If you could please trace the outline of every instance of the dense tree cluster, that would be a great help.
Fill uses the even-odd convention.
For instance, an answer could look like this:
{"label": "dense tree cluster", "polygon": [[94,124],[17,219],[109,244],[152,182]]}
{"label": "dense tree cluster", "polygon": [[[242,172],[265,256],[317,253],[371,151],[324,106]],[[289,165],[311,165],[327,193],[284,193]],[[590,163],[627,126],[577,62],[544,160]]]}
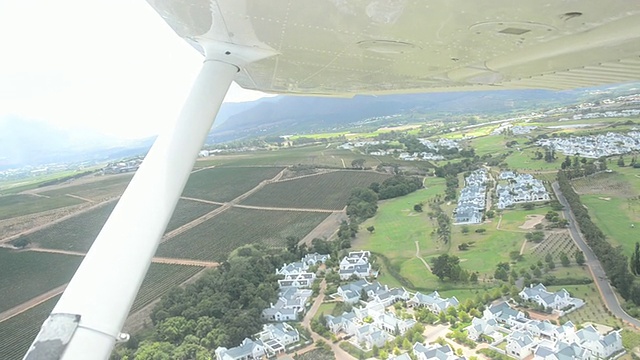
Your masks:
{"label": "dense tree cluster", "polygon": [[573,189],[565,171],[558,171],[558,183],[574,214],[580,228],[587,242],[601,263],[612,285],[616,287],[624,299],[632,301],[635,305],[640,305],[640,284],[634,281],[634,276],[630,270],[628,260],[619,247],[614,247],[607,241],[603,232],[594,224],[589,215],[587,210],[582,204],[578,195]]}
{"label": "dense tree cluster", "polygon": [[378,194],[378,198],[381,200],[393,198],[405,195],[415,191],[423,187],[423,183],[420,177],[397,175],[383,181],[377,188],[375,186],[369,187]]}
{"label": "dense tree cluster", "polygon": [[208,271],[194,283],[182,288],[176,287],[163,297],[153,310],[151,318],[155,326],[151,332],[138,344],[131,345],[117,349],[111,359],[162,359],[210,359],[212,351],[219,346],[231,347],[239,345],[243,338],[262,330],[261,311],[276,300],[278,285],[275,270],[284,263],[296,260],[296,255],[281,250],[277,251],[253,247],[249,252],[243,251],[248,256],[241,256],[240,252],[218,268]]}
{"label": "dense tree cluster", "polygon": [[566,156],[565,160],[561,163],[561,167],[565,176],[570,179],[591,175],[597,172],[607,170],[606,160],[605,158],[601,158],[597,160],[588,160],[585,158],[581,158],[578,156],[574,156],[573,158]]}

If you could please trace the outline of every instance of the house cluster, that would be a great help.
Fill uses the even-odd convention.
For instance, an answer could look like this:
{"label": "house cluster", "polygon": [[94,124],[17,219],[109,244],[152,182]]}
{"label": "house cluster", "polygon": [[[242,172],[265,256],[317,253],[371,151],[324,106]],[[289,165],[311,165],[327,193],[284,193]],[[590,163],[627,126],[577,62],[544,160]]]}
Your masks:
{"label": "house cluster", "polygon": [[377,271],[373,270],[369,261],[371,255],[369,251],[355,251],[351,252],[341,260],[339,268],[339,275],[342,280],[347,280],[354,276],[362,279],[368,277],[377,277],[378,273]]}
{"label": "house cluster", "polygon": [[478,169],[465,178],[465,185],[460,194],[457,205],[454,211],[454,222],[457,224],[476,224],[482,222],[483,213],[485,209],[486,186],[486,182],[488,179],[486,169]]}
{"label": "house cluster", "polygon": [[[611,111],[595,112],[591,112],[584,114],[575,114],[572,116],[572,120],[594,119],[597,118],[609,118],[632,117],[637,117],[640,113],[640,109],[624,109],[626,110]],[[612,104],[611,99],[609,102],[605,103],[606,100],[602,102],[608,105]]]}
{"label": "house cluster", "polygon": [[139,159],[134,159],[126,161],[116,162],[107,164],[103,169],[102,167],[102,173],[107,174],[115,174],[122,173],[133,172],[137,171],[142,162],[142,158],[137,158]]}
{"label": "house cluster", "polygon": [[531,284],[531,287],[526,287],[518,294],[524,301],[532,301],[545,308],[549,308],[554,310],[562,315],[566,312],[562,309],[571,309],[572,311],[584,305],[584,301],[580,299],[571,297],[568,291],[562,289],[553,293],[549,292],[543,284],[540,283],[536,285]]}
{"label": "house cluster", "polygon": [[326,324],[330,331],[337,335],[341,333],[352,338],[354,343],[358,346],[364,345],[365,350],[370,349],[374,346],[381,347],[396,335],[401,335],[416,324],[415,319],[400,319],[394,313],[386,311],[386,307],[400,300],[409,300],[409,293],[403,289],[390,289],[377,282],[371,283],[361,280],[338,288],[338,294],[347,302],[355,303],[362,299],[367,299],[365,307],[354,307],[352,311],[346,312],[339,316],[326,315]]}
{"label": "house cluster", "polygon": [[405,161],[421,161],[434,160],[438,161],[440,160],[444,160],[444,156],[433,153],[427,152],[417,152],[411,153],[405,152],[401,152],[398,156],[399,159]]}
{"label": "house cluster", "polygon": [[530,174],[516,174],[511,171],[504,171],[499,175],[499,179],[508,183],[504,184],[498,184],[496,187],[496,193],[498,197],[497,205],[498,209],[504,209],[515,204],[520,203],[542,201],[548,201],[550,197],[543,184],[540,180],[536,179]]}
{"label": "house cluster", "polygon": [[607,358],[623,350],[622,341],[619,331],[612,331],[607,334],[600,334],[593,326],[589,325],[578,331],[572,322],[567,322],[562,325],[556,325],[546,320],[536,320],[527,318],[523,312],[512,308],[505,302],[500,302],[485,309],[482,318],[473,318],[471,325],[466,328],[470,339],[476,341],[480,340],[487,341],[494,345],[506,340],[505,354],[518,359],[552,360],[569,359],[580,359],[587,360]]}
{"label": "house cluster", "polygon": [[418,342],[413,345],[412,351],[415,356],[417,360],[466,360],[466,358],[457,356],[453,350],[448,344],[442,345],[436,343],[424,345],[424,344]]}
{"label": "house cluster", "polygon": [[311,287],[316,278],[316,274],[308,271],[309,267],[326,262],[330,257],[330,255],[315,254],[307,254],[300,262],[296,262],[289,264],[284,264],[282,268],[276,270],[276,275],[282,275],[283,279],[278,280],[279,286],[278,300],[268,308],[262,311],[262,319],[269,321],[296,321],[305,310],[307,302],[312,294]]}
{"label": "house cluster", "polygon": [[525,135],[538,128],[537,126],[529,126],[513,125],[509,123],[503,123],[497,128],[492,131],[491,135],[498,135],[503,133],[509,130],[514,135]]}
{"label": "house cluster", "polygon": [[407,302],[407,306],[416,308],[423,307],[429,309],[432,313],[437,314],[445,310],[450,307],[455,307],[459,305],[459,302],[455,296],[448,298],[442,298],[438,292],[436,290],[430,294],[425,295],[417,291],[412,298]]}
{"label": "house cluster", "polygon": [[296,343],[300,340],[299,332],[291,326],[285,323],[263,324],[263,331],[256,334],[251,338],[245,338],[239,346],[228,349],[224,347],[219,347],[215,349],[216,360],[241,360],[260,359],[264,357],[272,357],[285,352],[287,346]]}
{"label": "house cluster", "polygon": [[598,158],[604,156],[619,155],[634,151],[640,150],[640,132],[632,131],[625,134],[619,133],[611,133],[587,136],[583,136],[562,138],[555,138],[541,139],[536,142],[537,145],[557,151],[569,156],[577,155],[589,158]]}
{"label": "house cluster", "polygon": [[387,140],[383,140],[379,141],[375,140],[377,141],[368,141],[348,142],[338,146],[339,149],[343,149],[350,150],[356,148],[360,148],[368,146],[372,146],[384,144],[388,142]]}
{"label": "house cluster", "polygon": [[437,153],[442,149],[451,149],[453,148],[460,149],[459,143],[455,140],[440,138],[436,140],[430,140],[422,138],[417,139],[426,149],[427,151],[410,153],[406,152],[401,152],[398,157],[402,160],[406,161],[437,160],[444,160],[443,156]]}

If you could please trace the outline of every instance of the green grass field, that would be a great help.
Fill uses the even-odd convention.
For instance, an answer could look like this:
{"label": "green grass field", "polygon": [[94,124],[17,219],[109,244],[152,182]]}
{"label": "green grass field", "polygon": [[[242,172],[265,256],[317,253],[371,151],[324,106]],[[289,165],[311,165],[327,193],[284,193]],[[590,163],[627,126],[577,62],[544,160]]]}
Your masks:
{"label": "green grass field", "polygon": [[[35,243],[44,248],[58,249],[62,250],[86,252],[90,247],[115,206],[116,202],[110,203],[75,216],[38,231],[24,236],[28,240],[32,243]],[[218,206],[187,200],[180,199],[166,230],[170,231],[191,221],[215,209]]]}
{"label": "green grass field", "polygon": [[269,184],[243,201],[242,204],[260,206],[292,208],[342,209],[346,204],[352,189],[358,187],[367,187],[374,182],[381,183],[391,175],[381,173],[358,171],[338,171],[329,173],[292,180]]}
{"label": "green grass field", "polygon": [[[588,207],[589,212],[595,224],[602,230],[609,240],[615,246],[620,245],[625,253],[629,256],[633,253],[635,244],[638,240],[640,236],[640,214],[637,201],[630,202],[628,199],[623,199],[616,197],[607,197],[609,200],[602,199],[602,196],[592,195],[583,195],[580,197],[583,204]],[[637,226],[632,228],[631,224]]]}
{"label": "green grass field", "polygon": [[544,153],[544,149],[539,147],[531,147],[529,148],[525,148],[520,151],[513,149],[513,153],[508,156],[505,161],[510,169],[514,169],[522,172],[541,171],[557,170],[559,169],[564,158],[563,154],[556,154],[557,159],[553,162],[547,162],[542,159],[538,160],[534,159],[535,153],[537,151]]}
{"label": "green grass field", "polygon": [[76,270],[82,260],[82,257],[66,255],[40,253],[28,251],[16,251],[0,248],[0,292],[1,296],[0,307],[0,312],[5,311],[33,298],[68,282]]}
{"label": "green grass field", "polygon": [[17,194],[13,195],[0,196],[0,220],[22,216],[60,208],[79,204],[84,202],[82,200],[66,196],[60,196],[48,198],[25,194]]}
{"label": "green grass field", "polygon": [[22,359],[39,331],[42,324],[53,309],[60,297],[59,295],[37,306],[0,323],[0,339],[3,339],[0,343],[0,359],[5,360],[18,360]]}
{"label": "green grass field", "polygon": [[[427,201],[444,191],[444,179],[431,178],[426,181],[426,188],[405,196],[380,202],[377,214],[363,223],[357,239],[352,246],[382,254],[390,260],[392,265],[400,269],[400,274],[415,281],[414,285],[420,287],[431,287],[437,279],[424,266],[420,260],[416,258],[416,241],[420,248],[420,255],[425,257],[445,251],[432,234],[434,226],[428,215]],[[413,205],[424,202],[423,213],[418,213],[413,210]],[[364,230],[372,224],[376,230],[370,234]],[[389,272],[383,269],[382,282]]]}
{"label": "green grass field", "polygon": [[[517,232],[525,232],[523,233],[534,231],[534,229],[527,229],[519,228],[527,221],[527,216],[532,215],[539,215],[544,216],[547,212],[553,210],[548,206],[539,206],[543,203],[536,203],[537,207],[531,210],[525,210],[520,208],[511,210],[511,209],[504,210],[502,214],[502,218],[500,221],[500,229],[505,230]],[[499,218],[497,217],[493,220],[497,224]]]}
{"label": "green grass field", "polygon": [[286,237],[291,236],[302,238],[327,217],[328,213],[256,210],[250,209],[232,208],[172,239],[161,244],[157,252],[157,256],[218,261],[225,260],[229,253],[240,246],[253,243],[262,243],[271,246],[284,246]]}
{"label": "green grass field", "polygon": [[283,169],[282,167],[234,167],[232,168],[217,168],[207,169],[193,173],[190,177],[183,192],[183,196],[207,200],[224,202],[229,201],[250,190],[264,180],[271,179]]}

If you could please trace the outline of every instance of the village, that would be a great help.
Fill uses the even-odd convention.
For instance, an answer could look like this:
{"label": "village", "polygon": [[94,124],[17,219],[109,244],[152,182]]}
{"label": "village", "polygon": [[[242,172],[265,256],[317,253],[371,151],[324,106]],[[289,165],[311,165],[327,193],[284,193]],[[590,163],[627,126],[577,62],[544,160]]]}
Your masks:
{"label": "village", "polygon": [[[298,262],[283,265],[276,273],[284,278],[279,280],[280,300],[262,313],[265,323],[262,331],[245,340],[237,347],[228,349],[221,346],[215,350],[217,360],[245,360],[267,358],[291,359],[291,356],[311,349],[313,340],[330,341],[338,359],[355,359],[343,349],[351,348],[361,352],[373,351],[374,358],[397,360],[462,360],[486,357],[477,351],[490,351],[521,360],[583,359],[587,360],[613,358],[624,353],[620,331],[597,324],[574,324],[568,321],[562,324],[552,319],[540,319],[541,314],[563,315],[584,306],[584,301],[573,297],[564,289],[550,293],[542,283],[523,287],[516,298],[504,295],[478,308],[468,309],[454,297],[444,298],[436,291],[426,294],[419,292],[412,293],[403,288],[391,288],[375,280],[377,273],[370,264],[371,254],[367,251],[352,251],[342,258],[336,270],[324,266],[330,256],[315,253],[307,255]],[[326,279],[320,279],[332,272],[337,272],[343,285],[338,286],[335,292],[326,294]],[[344,311],[340,314],[317,314],[319,305],[323,304],[338,303]],[[533,318],[529,314],[536,308],[546,310]],[[317,295],[311,290],[318,281],[322,284]],[[391,344],[392,352],[384,351]]]}
{"label": "village", "polygon": [[536,141],[536,145],[550,149],[568,156],[572,156],[576,155],[588,158],[597,158],[625,154],[634,151],[640,150],[640,132],[636,131],[631,131],[625,134],[608,132],[610,133],[588,136],[580,136],[562,137],[542,139]]}

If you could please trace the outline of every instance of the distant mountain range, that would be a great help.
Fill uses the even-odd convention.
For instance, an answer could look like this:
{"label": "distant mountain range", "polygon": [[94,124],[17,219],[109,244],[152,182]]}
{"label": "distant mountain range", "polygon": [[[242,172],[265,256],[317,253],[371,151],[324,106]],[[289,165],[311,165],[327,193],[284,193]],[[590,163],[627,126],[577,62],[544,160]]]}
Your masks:
{"label": "distant mountain range", "polygon": [[[279,135],[328,131],[349,126],[368,118],[411,112],[429,117],[444,118],[448,116],[486,115],[525,110],[533,111],[585,101],[602,95],[603,90],[613,96],[617,93],[637,92],[637,83],[606,88],[557,92],[537,90],[435,93],[379,96],[356,96],[350,99],[340,98],[277,96],[244,103],[225,103],[220,110],[213,128],[207,139],[207,143],[216,143],[264,135]],[[62,129],[43,122],[12,117],[0,118],[0,169],[57,162],[105,161],[146,153],[155,138],[136,140],[121,140],[84,129]]]}
{"label": "distant mountain range", "polygon": [[230,104],[226,104],[217,118],[214,130],[208,138],[208,142],[221,142],[262,135],[278,135],[331,129],[373,117],[412,112],[436,116],[485,115],[522,110],[532,110],[541,109],[577,102],[585,91],[576,91],[556,92],[540,90],[512,90],[505,91],[461,92],[374,96],[356,96],[350,99],[336,98],[281,96],[263,99],[249,103],[234,104],[225,109]]}

